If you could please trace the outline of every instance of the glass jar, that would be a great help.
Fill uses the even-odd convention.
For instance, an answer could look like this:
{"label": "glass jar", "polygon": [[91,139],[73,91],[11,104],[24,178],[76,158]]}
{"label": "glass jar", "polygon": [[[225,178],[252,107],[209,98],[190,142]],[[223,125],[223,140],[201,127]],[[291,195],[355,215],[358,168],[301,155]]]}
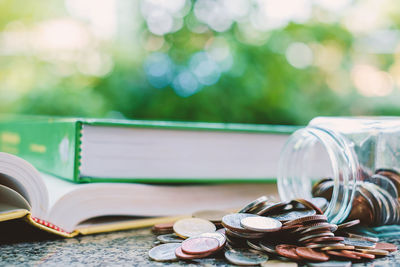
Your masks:
{"label": "glass jar", "polygon": [[340,223],[346,220],[359,218],[363,224],[371,226],[390,224],[399,224],[400,218],[399,192],[400,192],[400,123],[400,117],[317,117],[310,122],[307,127],[299,130],[292,134],[282,151],[280,158],[278,176],[278,188],[280,197],[283,201],[297,198],[312,199],[316,197],[324,197],[330,202],[324,212],[332,223]]}

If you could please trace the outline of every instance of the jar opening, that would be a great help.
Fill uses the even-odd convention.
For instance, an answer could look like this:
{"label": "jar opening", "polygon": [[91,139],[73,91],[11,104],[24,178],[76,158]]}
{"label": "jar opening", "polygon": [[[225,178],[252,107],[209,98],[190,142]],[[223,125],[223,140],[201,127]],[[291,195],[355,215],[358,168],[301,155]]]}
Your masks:
{"label": "jar opening", "polygon": [[313,127],[308,127],[297,131],[291,136],[282,151],[280,158],[278,176],[278,188],[280,197],[284,201],[296,198],[302,198],[310,200],[313,196],[312,191],[313,185],[324,178],[331,178],[333,181],[326,184],[331,185],[332,189],[329,196],[323,196],[329,200],[329,205],[325,212],[330,222],[339,223],[345,219],[350,212],[355,192],[358,164],[351,146],[343,137],[329,130]]}

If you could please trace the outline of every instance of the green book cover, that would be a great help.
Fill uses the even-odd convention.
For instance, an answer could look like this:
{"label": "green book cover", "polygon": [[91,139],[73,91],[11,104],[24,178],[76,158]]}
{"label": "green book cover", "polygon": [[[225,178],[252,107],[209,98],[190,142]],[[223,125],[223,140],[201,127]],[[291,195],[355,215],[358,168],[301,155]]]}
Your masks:
{"label": "green book cover", "polygon": [[124,128],[170,130],[205,132],[227,132],[284,135],[288,136],[300,127],[291,126],[217,123],[153,121],[135,120],[97,119],[26,116],[25,116],[4,118],[0,120],[0,151],[14,154],[26,160],[35,166],[39,170],[70,181],[79,182],[157,182],[165,183],[176,182],[180,183],[195,182],[260,182],[260,179],[253,179],[246,177],[239,179],[230,179],[230,177],[200,178],[193,179],[189,177],[182,178],[168,177],[142,177],[133,175],[129,177],[121,177],[110,175],[106,177],[99,177],[82,174],[81,170],[82,160],[82,139],[83,129],[88,126],[93,126],[101,128]]}

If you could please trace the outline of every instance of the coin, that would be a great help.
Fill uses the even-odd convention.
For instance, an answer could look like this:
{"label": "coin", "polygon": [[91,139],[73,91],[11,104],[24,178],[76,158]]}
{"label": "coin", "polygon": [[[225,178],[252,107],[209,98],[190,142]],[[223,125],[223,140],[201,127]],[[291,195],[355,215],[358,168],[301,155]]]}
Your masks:
{"label": "coin", "polygon": [[180,246],[175,249],[175,254],[177,258],[182,259],[189,260],[193,259],[197,259],[204,258],[209,256],[214,252],[211,252],[203,254],[188,254],[183,252],[181,246]]}
{"label": "coin", "polygon": [[270,217],[278,220],[282,222],[285,222],[290,221],[308,216],[315,215],[315,210],[307,210],[303,211],[290,211],[275,215],[269,215]]}
{"label": "coin", "polygon": [[310,242],[317,243],[333,242],[337,242],[345,240],[344,239],[344,237],[336,236],[332,236],[334,237],[321,237],[315,238],[311,240],[310,241]]}
{"label": "coin", "polygon": [[252,239],[256,239],[263,238],[265,234],[264,233],[254,232],[239,232],[228,229],[226,229],[226,233],[228,236],[232,236],[237,238]]}
{"label": "coin", "polygon": [[180,243],[184,240],[178,236],[174,234],[164,234],[166,235],[161,235],[157,236],[157,238],[160,242],[165,243]]}
{"label": "coin", "polygon": [[203,219],[195,218],[188,218],[186,219],[179,220],[173,225],[173,229],[175,233],[179,236],[183,238],[186,238],[209,232],[215,232],[216,228],[214,224],[209,221]]}
{"label": "coin", "polygon": [[384,243],[380,242],[375,244],[375,249],[384,250],[391,252],[394,252],[398,250],[396,249],[398,249],[396,245],[388,243]]}
{"label": "coin", "polygon": [[345,237],[343,241],[345,245],[353,246],[356,248],[366,249],[375,248],[375,246],[376,244],[372,242],[366,240],[354,238]]}
{"label": "coin", "polygon": [[214,238],[210,237],[193,237],[188,239],[187,239],[182,242],[182,246],[181,248],[184,253],[189,254],[203,254],[213,252],[219,249],[220,248],[220,244],[218,240]]}
{"label": "coin", "polygon": [[157,224],[152,227],[152,232],[156,234],[164,234],[173,233],[173,226],[174,222],[169,222],[171,223],[165,223]]}
{"label": "coin", "polygon": [[357,251],[364,253],[371,254],[379,256],[385,256],[389,254],[390,253],[386,250],[376,249],[357,249]]}
{"label": "coin", "polygon": [[222,221],[222,217],[228,214],[228,212],[221,210],[201,210],[203,211],[198,211],[192,214],[192,217],[204,219],[210,221],[214,223],[217,223]]}
{"label": "coin", "polygon": [[273,242],[264,240],[260,242],[259,243],[260,247],[265,251],[272,254],[277,254],[276,250],[275,249],[276,246],[278,245],[277,242]]}
{"label": "coin", "polygon": [[347,236],[351,238],[354,238],[361,239],[376,243],[379,242],[379,238],[377,237],[373,237],[360,235],[352,233],[346,233]]}
{"label": "coin", "polygon": [[329,250],[325,252],[330,255],[342,258],[351,259],[357,259],[357,260],[361,259],[361,257],[347,252],[346,250],[340,251],[333,250]]}
{"label": "coin", "polygon": [[244,229],[241,225],[241,220],[248,217],[257,217],[258,215],[251,214],[245,213],[233,213],[235,214],[231,214],[225,215],[222,219],[222,224],[225,228],[236,231],[241,232],[249,232],[248,230]]}
{"label": "coin", "polygon": [[213,233],[203,233],[194,237],[211,237],[217,239],[219,242],[219,247],[223,247],[225,245],[226,241],[226,236],[223,234],[219,232],[215,232]]}
{"label": "coin", "polygon": [[312,267],[351,267],[352,263],[351,261],[333,261],[331,260],[327,262],[323,262],[313,263],[309,262],[308,261],[307,266]]}
{"label": "coin", "polygon": [[303,245],[307,246],[306,247],[314,249],[317,248],[334,247],[342,247],[342,249],[345,245],[341,243],[327,243],[321,244],[311,243],[307,243]]}
{"label": "coin", "polygon": [[351,251],[351,253],[362,258],[371,259],[375,259],[375,255],[371,254],[363,253],[355,251]]}
{"label": "coin", "polygon": [[259,253],[247,250],[248,249],[242,249],[238,248],[240,249],[232,249],[225,251],[225,257],[227,260],[233,264],[240,265],[257,265],[262,263],[268,260],[270,258],[265,254]]}
{"label": "coin", "polygon": [[302,234],[308,233],[319,230],[324,229],[328,230],[332,232],[335,232],[337,229],[337,225],[333,224],[325,223],[321,223],[321,224],[313,226],[306,226],[302,228],[305,229],[300,232]]}
{"label": "coin", "polygon": [[354,246],[350,246],[341,244],[340,245],[328,246],[326,246],[324,247],[320,249],[324,251],[329,250],[354,250],[355,248]]}
{"label": "coin", "polygon": [[259,215],[261,215],[266,216],[270,214],[275,214],[278,212],[283,210],[288,204],[287,202],[280,202],[276,203],[272,203],[268,205],[266,205],[256,213]]}
{"label": "coin", "polygon": [[310,248],[304,247],[297,247],[295,251],[296,251],[297,255],[305,259],[312,261],[324,262],[329,260],[329,256],[326,254],[325,253],[316,251]]}
{"label": "coin", "polygon": [[308,240],[319,237],[333,237],[334,235],[333,233],[329,232],[323,232],[321,233],[314,234],[308,235],[307,235],[298,239],[299,242],[308,242]]}
{"label": "coin", "polygon": [[151,249],[148,253],[149,257],[153,260],[158,261],[172,261],[177,259],[175,252],[176,248],[180,247],[182,245],[179,243],[169,243],[167,244],[163,244],[155,247]]}
{"label": "coin", "polygon": [[241,219],[241,226],[246,229],[258,232],[275,232],[281,229],[282,225],[283,224],[279,221],[275,219],[267,217],[255,216],[257,217],[248,217]]}
{"label": "coin", "polygon": [[297,202],[303,205],[307,208],[313,210],[317,211],[316,212],[316,214],[323,214],[322,210],[313,203],[305,199],[295,199],[290,203]]}
{"label": "coin", "polygon": [[241,213],[247,213],[249,212],[256,207],[261,204],[266,203],[264,202],[268,201],[268,197],[264,196],[262,196],[247,205],[238,212]]}
{"label": "coin", "polygon": [[296,250],[297,246],[293,245],[283,244],[279,245],[277,245],[275,249],[278,254],[287,258],[297,261],[301,261],[302,259],[301,257],[297,255]]}
{"label": "coin", "polygon": [[297,263],[293,262],[286,261],[282,260],[268,260],[268,261],[261,263],[261,267],[297,267],[298,265]]}
{"label": "coin", "polygon": [[260,247],[260,246],[249,240],[246,241],[246,242],[249,247],[258,251],[264,251],[264,249]]}
{"label": "coin", "polygon": [[284,223],[284,225],[288,226],[291,225],[298,224],[302,224],[310,222],[321,221],[327,221],[327,217],[324,215],[308,215],[310,216],[305,216],[294,219]]}

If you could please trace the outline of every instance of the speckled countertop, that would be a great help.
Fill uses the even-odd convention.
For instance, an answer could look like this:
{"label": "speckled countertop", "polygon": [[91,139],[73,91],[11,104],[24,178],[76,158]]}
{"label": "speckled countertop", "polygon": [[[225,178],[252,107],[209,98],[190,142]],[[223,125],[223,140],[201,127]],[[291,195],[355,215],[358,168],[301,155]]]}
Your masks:
{"label": "speckled countertop", "polygon": [[[70,239],[46,239],[39,241],[34,241],[4,242],[0,246],[0,266],[18,265],[27,266],[36,266],[40,265],[49,266],[166,266],[178,266],[182,265],[189,266],[230,266],[222,259],[205,259],[194,262],[185,262],[159,263],[150,260],[147,255],[148,250],[153,246],[156,238],[148,229],[133,230],[87,236],[83,236]],[[400,266],[400,253],[396,252],[387,257],[378,259],[372,262],[360,264],[355,264],[352,266]],[[396,236],[385,240],[400,245],[400,236]]]}

